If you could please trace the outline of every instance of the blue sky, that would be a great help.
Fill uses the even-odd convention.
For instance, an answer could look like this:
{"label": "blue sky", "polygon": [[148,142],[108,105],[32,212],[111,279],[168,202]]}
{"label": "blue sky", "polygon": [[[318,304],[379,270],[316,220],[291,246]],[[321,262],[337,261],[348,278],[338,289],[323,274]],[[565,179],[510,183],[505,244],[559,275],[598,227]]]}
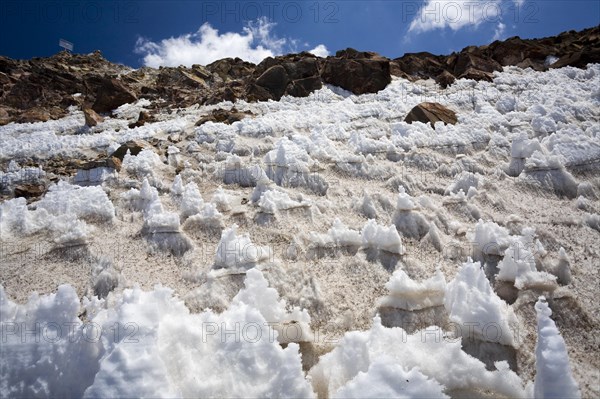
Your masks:
{"label": "blue sky", "polygon": [[204,64],[226,56],[238,56],[256,63],[265,56],[311,49],[321,55],[348,47],[378,52],[393,59],[407,52],[426,51],[439,54],[446,54],[472,44],[479,45],[517,35],[525,38],[549,36],[571,29],[578,30],[600,24],[600,0],[525,1],[521,0],[458,1],[448,0],[402,1],[289,1],[285,0],[247,1],[101,1],[68,1],[2,0],[0,4],[0,54],[15,58],[47,57],[59,51],[58,40],[63,38],[73,42],[77,53],[85,53],[100,49],[109,60],[136,67],[146,64],[154,66],[199,63]]}

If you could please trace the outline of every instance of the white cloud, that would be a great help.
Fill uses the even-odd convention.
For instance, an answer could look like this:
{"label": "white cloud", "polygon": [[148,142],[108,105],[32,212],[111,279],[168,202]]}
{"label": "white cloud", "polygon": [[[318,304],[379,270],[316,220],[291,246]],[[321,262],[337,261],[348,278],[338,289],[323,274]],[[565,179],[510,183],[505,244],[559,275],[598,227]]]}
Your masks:
{"label": "white cloud", "polygon": [[330,53],[325,45],[321,44],[310,50],[308,50],[308,52],[319,57],[325,57],[329,56]]}
{"label": "white cloud", "polygon": [[493,41],[499,40],[503,38],[503,35],[505,31],[506,25],[501,22],[499,22],[495,30],[492,40]]}
{"label": "white cloud", "polygon": [[[163,66],[173,66],[199,64],[205,65],[220,59],[230,57],[238,57],[247,61],[255,63],[261,62],[264,58],[283,54],[285,49],[296,47],[297,40],[293,39],[279,38],[272,32],[276,24],[269,21],[265,18],[260,18],[253,22],[249,22],[240,33],[232,32],[220,33],[208,23],[204,23],[197,32],[170,38],[155,42],[145,38],[139,38],[136,43],[135,52],[143,55],[143,61],[146,66],[154,67]],[[327,49],[322,45],[318,45],[316,49]]]}
{"label": "white cloud", "polygon": [[468,1],[446,0],[428,0],[418,12],[409,27],[409,32],[420,33],[438,29],[449,28],[456,31],[468,26],[478,26],[483,22],[498,22],[502,17],[501,0],[480,1],[466,0]]}

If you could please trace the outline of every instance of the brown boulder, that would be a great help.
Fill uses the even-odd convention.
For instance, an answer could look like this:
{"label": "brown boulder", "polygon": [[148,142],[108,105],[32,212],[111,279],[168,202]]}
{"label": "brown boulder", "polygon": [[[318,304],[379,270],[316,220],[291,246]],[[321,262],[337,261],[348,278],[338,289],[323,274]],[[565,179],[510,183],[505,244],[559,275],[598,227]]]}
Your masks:
{"label": "brown boulder", "polygon": [[217,75],[224,81],[226,82],[230,80],[243,79],[249,77],[252,73],[254,71],[255,65],[238,58],[226,58],[224,59],[218,60],[206,66],[206,68],[209,72]]}
{"label": "brown boulder", "polygon": [[594,49],[590,49],[586,51],[578,51],[564,55],[558,60],[549,67],[551,68],[560,68],[566,66],[571,66],[580,68],[584,68],[590,63],[600,63],[600,48],[596,48]]}
{"label": "brown boulder", "polygon": [[471,79],[477,81],[487,81],[492,82],[493,80],[493,74],[488,72],[483,71],[475,68],[469,68],[457,77],[460,79]]}
{"label": "brown boulder", "polygon": [[431,123],[431,125],[435,130],[435,122],[444,122],[444,124],[457,124],[457,118],[455,112],[440,104],[439,103],[423,102],[414,107],[406,116],[405,121],[410,124],[417,121],[424,123]]}
{"label": "brown boulder", "polygon": [[5,108],[0,108],[0,126],[2,126],[12,122],[12,120],[8,112]]}
{"label": "brown boulder", "polygon": [[441,87],[445,89],[446,88],[454,83],[456,79],[454,75],[447,71],[444,71],[436,77],[435,80]]}
{"label": "brown boulder", "polygon": [[47,190],[45,184],[23,184],[15,186],[14,191],[14,197],[22,197],[28,199],[34,198],[38,198],[44,195]]}
{"label": "brown boulder", "polygon": [[21,113],[21,114],[17,120],[18,123],[26,123],[45,122],[50,119],[50,112],[44,108],[36,107],[27,110]]}
{"label": "brown boulder", "polygon": [[143,149],[147,147],[144,142],[137,141],[128,141],[115,150],[112,154],[109,155],[109,158],[114,157],[121,161],[123,161],[125,155],[129,150],[131,155],[136,155],[140,153]]}
{"label": "brown boulder", "polygon": [[194,125],[199,126],[205,123],[210,121],[211,122],[229,124],[239,121],[243,119],[252,114],[249,112],[239,112],[235,107],[230,110],[220,109],[213,110],[210,114],[203,117]]}
{"label": "brown boulder", "polygon": [[544,39],[537,42],[533,40],[525,40],[518,37],[513,37],[501,42],[498,41],[491,44],[486,51],[491,57],[503,66],[516,65],[528,58],[535,60],[539,60],[543,61],[547,56],[556,54],[557,48],[553,45],[549,43],[544,43]]}
{"label": "brown boulder", "polygon": [[467,73],[470,69],[487,73],[491,74],[495,71],[501,71],[502,67],[499,63],[492,59],[485,59],[477,56],[470,53],[461,53],[457,57],[453,72],[455,76],[460,76]]}
{"label": "brown boulder", "polygon": [[210,93],[203,102],[204,105],[213,105],[225,101],[235,102],[240,98],[244,98],[244,94],[243,87],[241,87],[241,82],[237,81],[231,81],[229,86],[225,86],[214,90],[211,94]]}
{"label": "brown boulder", "polygon": [[307,97],[311,93],[322,88],[322,82],[320,77],[316,76],[312,76],[306,78],[294,80],[288,86],[286,93],[292,96],[297,97]]}
{"label": "brown boulder", "polygon": [[361,51],[351,48],[346,49],[337,51],[335,57],[343,59],[373,59],[384,60],[386,59],[375,52]]}
{"label": "brown boulder", "polygon": [[140,111],[139,115],[138,116],[138,120],[128,125],[129,128],[133,128],[142,126],[147,122],[151,123],[155,121],[155,118],[147,112],[145,111]]}
{"label": "brown boulder", "polygon": [[[361,58],[353,59],[347,58],[329,57],[325,62],[321,76],[324,82],[333,85],[338,86],[355,94],[375,93],[384,89],[391,82],[390,67],[389,60],[381,58]],[[349,54],[353,56],[357,54],[352,51],[343,55]]]}
{"label": "brown boulder", "polygon": [[275,65],[266,70],[256,81],[256,85],[260,86],[267,90],[274,100],[279,100],[284,94],[286,89],[289,82],[289,77],[286,70],[283,66],[279,65]]}
{"label": "brown boulder", "polygon": [[137,100],[137,98],[134,93],[127,88],[122,82],[116,79],[104,79],[97,93],[95,102],[92,107],[93,110],[99,113],[108,113],[124,104],[131,103]]}
{"label": "brown boulder", "polygon": [[396,76],[401,76],[400,72],[402,72],[409,76],[428,78],[436,76],[443,72],[445,68],[442,58],[444,57],[437,56],[427,52],[421,52],[417,53],[409,53],[399,58],[393,59],[394,68]]}
{"label": "brown boulder", "polygon": [[120,171],[122,164],[121,160],[115,156],[109,156],[111,157],[101,158],[97,159],[83,162],[79,164],[79,169],[84,170],[89,170],[102,167],[115,169],[116,171]]}
{"label": "brown boulder", "polygon": [[89,108],[83,108],[83,111],[85,120],[85,124],[90,127],[96,126],[98,123],[102,123],[104,120],[102,116],[98,115],[93,109]]}

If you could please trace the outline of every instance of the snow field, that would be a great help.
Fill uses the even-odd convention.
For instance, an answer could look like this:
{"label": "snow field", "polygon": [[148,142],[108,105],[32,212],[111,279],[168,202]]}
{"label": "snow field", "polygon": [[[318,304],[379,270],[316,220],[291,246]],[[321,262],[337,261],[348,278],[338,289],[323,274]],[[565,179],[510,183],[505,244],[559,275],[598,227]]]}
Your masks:
{"label": "snow field", "polygon": [[[5,267],[0,270],[0,325],[8,343],[2,346],[0,392],[10,396],[269,396],[318,397],[412,396],[449,397],[487,393],[497,397],[552,397],[553,393],[593,396],[600,390],[591,377],[600,366],[583,333],[562,319],[550,320],[549,306],[563,316],[568,298],[576,298],[578,317],[598,327],[600,316],[593,300],[595,292],[600,184],[598,179],[600,100],[593,88],[600,84],[600,65],[590,65],[587,70],[567,68],[540,73],[511,67],[496,75],[493,83],[461,80],[443,92],[430,82],[413,83],[397,78],[381,93],[356,96],[329,86],[307,97],[255,104],[236,103],[236,108],[256,115],[230,125],[207,123],[196,128],[193,123],[214,107],[193,107],[158,116],[158,122],[130,130],[126,126],[148,103],[121,106],[116,115],[89,131],[81,132],[82,114],[75,110],[63,120],[0,127],[0,161],[14,160],[0,172],[3,191],[22,181],[42,180],[50,171],[23,166],[21,159],[35,156],[77,158],[105,155],[129,139],[156,139],[156,144],[136,156],[126,155],[121,172],[95,186],[79,187],[76,180],[54,184],[43,198],[28,205],[23,198],[0,203],[0,236]],[[401,120],[418,102],[434,100],[457,111],[459,122],[456,126],[406,124]],[[427,315],[431,310],[442,313],[445,322],[424,324],[414,331],[390,325],[376,313],[391,312],[400,318]],[[467,337],[516,355],[511,363],[491,353],[467,354]],[[68,261],[46,249],[33,255],[35,244],[50,242],[49,248],[84,248]],[[54,322],[63,328],[61,337],[53,342]],[[174,131],[184,137],[179,143],[167,140]],[[549,304],[534,301],[542,294]]]}

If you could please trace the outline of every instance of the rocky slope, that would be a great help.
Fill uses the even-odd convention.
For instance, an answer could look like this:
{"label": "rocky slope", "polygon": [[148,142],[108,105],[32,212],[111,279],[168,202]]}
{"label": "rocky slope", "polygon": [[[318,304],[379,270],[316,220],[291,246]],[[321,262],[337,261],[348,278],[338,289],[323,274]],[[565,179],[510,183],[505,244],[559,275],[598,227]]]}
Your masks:
{"label": "rocky slope", "polygon": [[222,59],[206,66],[150,68],[144,67],[136,70],[106,61],[98,51],[85,55],[62,52],[48,58],[34,58],[30,60],[14,60],[0,56],[0,123],[45,121],[65,117],[69,106],[90,108],[99,113],[109,113],[120,105],[139,99],[155,100],[155,108],[180,108],[196,104],[207,105],[242,99],[250,102],[272,100],[278,100],[284,95],[304,97],[326,84],[338,86],[357,94],[378,92],[389,84],[393,75],[415,80],[433,78],[444,88],[459,78],[491,81],[493,72],[502,70],[503,66],[514,65],[539,71],[566,66],[583,67],[589,63],[600,63],[600,28],[595,27],[578,32],[568,31],[554,37],[527,40],[516,37],[479,47],[472,46],[446,56],[439,56],[424,52],[408,54],[392,60],[371,52],[360,52],[353,49],[338,51],[335,56],[320,58],[308,53],[293,54],[266,59],[257,65],[235,58]]}

